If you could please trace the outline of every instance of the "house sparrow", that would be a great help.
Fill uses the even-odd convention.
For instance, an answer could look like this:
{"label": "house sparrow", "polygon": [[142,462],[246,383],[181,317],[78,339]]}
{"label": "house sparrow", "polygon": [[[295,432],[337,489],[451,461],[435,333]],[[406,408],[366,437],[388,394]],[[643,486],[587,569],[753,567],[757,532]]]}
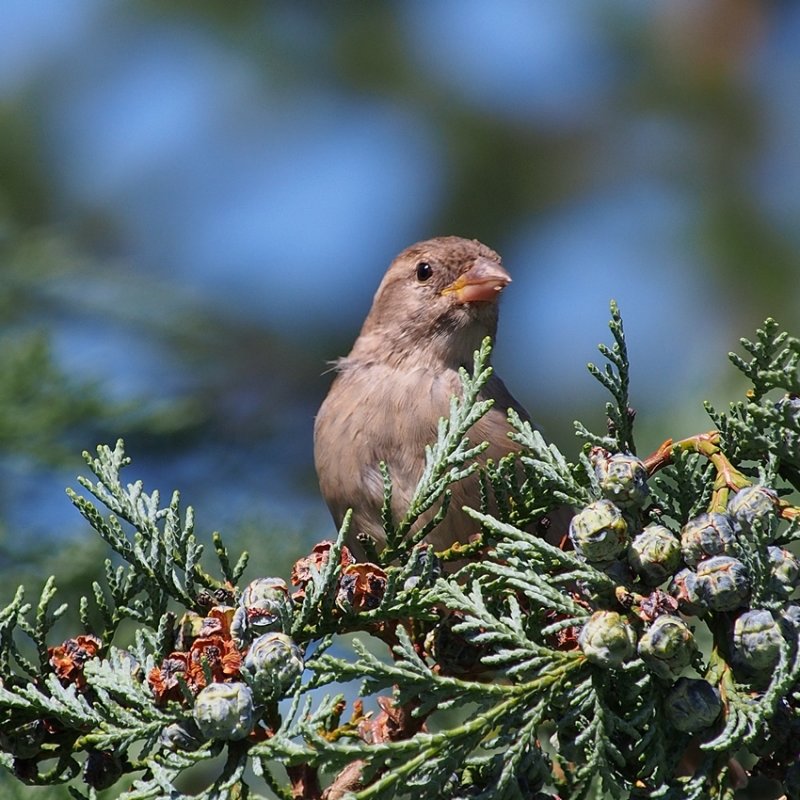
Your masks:
{"label": "house sparrow", "polygon": [[[439,418],[449,416],[451,396],[461,394],[459,367],[471,369],[474,354],[486,336],[494,337],[498,319],[498,297],[511,280],[497,253],[479,242],[450,236],[432,239],[408,247],[392,262],[377,291],[370,311],[349,355],[336,361],[336,376],[316,418],[314,432],[315,465],[323,495],[338,527],[348,509],[354,509],[348,544],[359,556],[363,551],[356,540],[357,533],[369,533],[379,548],[385,543],[381,519],[383,483],[379,462],[387,463],[392,482],[392,515],[398,522],[406,512],[425,465],[425,446],[436,440]],[[529,417],[496,375],[491,377],[480,397],[494,399],[494,406],[470,431],[469,438],[475,445],[486,440],[490,445],[479,458],[497,460],[518,447],[508,436],[507,410],[512,407],[524,420]],[[440,551],[478,531],[478,525],[462,511],[462,506],[479,507],[479,482],[474,475],[452,486],[452,499],[445,519],[426,538]]]}

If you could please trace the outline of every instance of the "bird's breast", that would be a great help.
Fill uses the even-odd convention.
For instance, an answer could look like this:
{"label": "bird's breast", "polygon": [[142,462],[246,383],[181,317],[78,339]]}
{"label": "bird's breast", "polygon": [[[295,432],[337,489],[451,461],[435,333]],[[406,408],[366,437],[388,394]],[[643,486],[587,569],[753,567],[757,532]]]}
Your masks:
{"label": "bird's breast", "polygon": [[399,504],[411,498],[424,466],[425,446],[436,440],[439,417],[448,415],[451,395],[460,391],[459,375],[450,371],[437,373],[423,368],[394,369],[381,365],[349,366],[337,376],[315,420],[315,460],[323,494],[330,505],[345,511],[347,507],[365,503],[372,507],[381,505],[383,488],[378,464],[384,462],[389,466],[395,502]]}

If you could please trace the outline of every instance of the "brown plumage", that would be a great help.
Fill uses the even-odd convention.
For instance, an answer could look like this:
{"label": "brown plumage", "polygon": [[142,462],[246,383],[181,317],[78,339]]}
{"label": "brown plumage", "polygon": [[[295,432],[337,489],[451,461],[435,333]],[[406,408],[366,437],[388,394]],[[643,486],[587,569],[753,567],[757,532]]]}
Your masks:
{"label": "brown plumage", "polygon": [[[365,531],[381,546],[384,540],[380,516],[384,485],[378,463],[386,461],[393,482],[392,509],[395,520],[403,518],[425,464],[424,447],[436,440],[438,420],[449,415],[450,397],[461,393],[459,366],[471,368],[474,353],[486,336],[495,337],[498,315],[498,296],[510,280],[495,252],[479,242],[455,237],[443,237],[421,242],[406,249],[392,262],[374,297],[373,304],[350,354],[336,363],[337,374],[317,416],[314,429],[315,460],[321,491],[338,526],[349,507],[354,510],[349,544],[360,554],[354,535]],[[490,443],[480,458],[496,460],[517,447],[508,437],[507,408],[513,408],[526,420],[528,416],[497,376],[491,377],[481,397],[494,399],[495,405],[470,431],[470,441]],[[468,538],[478,528],[461,510],[462,506],[478,507],[478,482],[472,477],[453,487],[453,498],[446,518],[428,538],[438,550]]]}

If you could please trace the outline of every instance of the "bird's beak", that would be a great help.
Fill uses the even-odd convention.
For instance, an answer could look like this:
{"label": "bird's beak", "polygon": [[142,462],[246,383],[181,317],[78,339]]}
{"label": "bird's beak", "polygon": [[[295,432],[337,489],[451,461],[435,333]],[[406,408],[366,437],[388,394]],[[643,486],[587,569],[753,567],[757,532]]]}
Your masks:
{"label": "bird's beak", "polygon": [[442,290],[441,295],[453,295],[456,303],[461,304],[471,302],[487,302],[495,299],[500,292],[511,282],[510,276],[500,265],[487,259],[479,258],[470,268],[453,282]]}

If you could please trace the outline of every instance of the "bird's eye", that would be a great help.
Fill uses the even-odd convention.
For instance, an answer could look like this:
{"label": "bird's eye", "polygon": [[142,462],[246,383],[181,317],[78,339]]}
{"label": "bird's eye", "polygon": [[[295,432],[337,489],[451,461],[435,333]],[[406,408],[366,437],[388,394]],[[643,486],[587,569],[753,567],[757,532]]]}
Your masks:
{"label": "bird's eye", "polygon": [[422,282],[427,281],[431,277],[432,273],[432,268],[429,263],[425,262],[419,262],[416,266],[416,276],[418,281]]}

